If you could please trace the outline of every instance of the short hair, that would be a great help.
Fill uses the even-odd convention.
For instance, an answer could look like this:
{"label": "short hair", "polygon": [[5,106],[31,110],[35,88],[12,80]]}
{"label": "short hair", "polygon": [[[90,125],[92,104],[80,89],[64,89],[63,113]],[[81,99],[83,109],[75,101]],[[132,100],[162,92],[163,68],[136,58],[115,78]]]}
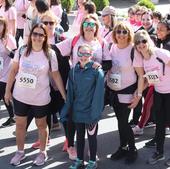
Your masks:
{"label": "short hair", "polygon": [[112,37],[115,44],[117,44],[118,43],[116,37],[116,32],[118,29],[122,29],[128,31],[128,42],[129,44],[133,42],[133,37],[134,33],[131,26],[127,23],[125,22],[121,22],[117,23],[112,32]]}
{"label": "short hair", "polygon": [[27,56],[31,53],[32,47],[32,41],[31,37],[35,28],[40,28],[44,31],[45,37],[44,36],[45,39],[43,43],[42,49],[44,52],[47,58],[49,58],[49,50],[48,39],[48,35],[46,30],[46,26],[42,23],[38,23],[34,25],[31,30],[28,38],[27,49],[25,55],[26,56]]}
{"label": "short hair", "polygon": [[47,1],[48,0],[36,0],[35,5],[37,9],[37,10],[39,13],[43,13],[47,11],[48,9],[49,11],[49,5]]}
{"label": "short hair", "polygon": [[153,21],[153,13],[150,11],[144,11],[146,12],[142,13],[141,17],[143,17],[143,15],[150,15],[150,16]]}
{"label": "short hair", "polygon": [[162,14],[158,11],[154,11],[153,14],[153,18],[158,18],[160,21],[162,18]]}
{"label": "short hair", "polygon": [[96,31],[94,35],[96,38],[98,36],[99,28],[99,21],[97,17],[96,19],[96,16],[92,14],[90,14],[86,16],[83,20],[80,27],[80,35],[84,37],[83,24],[87,19],[93,19],[95,21],[96,27]]}
{"label": "short hair", "polygon": [[150,57],[153,53],[153,49],[155,46],[154,42],[153,42],[148,33],[146,30],[140,30],[136,32],[134,38],[134,46],[137,50],[136,46],[137,42],[138,41],[142,39],[146,39],[149,45],[148,44],[149,48],[148,51],[149,49],[149,53]]}
{"label": "short hair", "polygon": [[49,10],[47,11],[43,14],[42,14],[41,18],[41,22],[44,18],[44,17],[48,17],[52,19],[56,24],[60,23],[60,18],[59,18],[55,15],[53,11]]}
{"label": "short hair", "polygon": [[165,27],[168,29],[166,30],[170,30],[170,20],[166,19],[162,19],[158,24],[162,24],[166,26]]}
{"label": "short hair", "polygon": [[92,14],[96,12],[96,6],[94,2],[90,1],[89,1],[85,3],[84,8],[84,9],[88,11],[89,14]]}
{"label": "short hair", "polygon": [[1,37],[0,36],[1,39],[6,38],[8,30],[7,22],[5,18],[6,17],[0,16],[0,21],[3,25],[4,26],[3,29]]}

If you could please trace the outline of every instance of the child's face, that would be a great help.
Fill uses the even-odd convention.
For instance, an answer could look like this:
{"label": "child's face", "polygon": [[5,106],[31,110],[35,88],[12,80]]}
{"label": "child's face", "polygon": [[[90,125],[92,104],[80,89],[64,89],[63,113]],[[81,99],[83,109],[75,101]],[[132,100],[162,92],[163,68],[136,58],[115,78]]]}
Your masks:
{"label": "child's face", "polygon": [[84,65],[90,61],[92,57],[92,54],[90,53],[92,53],[90,49],[86,47],[81,47],[78,52],[78,59],[82,66],[83,65]]}

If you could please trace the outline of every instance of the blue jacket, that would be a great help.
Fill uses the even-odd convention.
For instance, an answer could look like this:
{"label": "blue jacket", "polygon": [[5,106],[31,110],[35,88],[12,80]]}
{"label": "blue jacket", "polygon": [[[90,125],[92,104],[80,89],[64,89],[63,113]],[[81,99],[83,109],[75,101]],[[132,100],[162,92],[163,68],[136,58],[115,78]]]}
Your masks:
{"label": "blue jacket", "polygon": [[74,122],[79,123],[83,123],[88,124],[97,122],[101,117],[102,112],[104,107],[104,74],[101,68],[96,70],[97,69],[92,68],[93,62],[88,62],[83,69],[81,68],[79,63],[76,64],[75,68],[72,68],[69,73],[68,85],[67,96],[66,102],[61,112],[61,121],[63,121],[67,120],[67,116],[71,109],[72,113],[72,118]]}

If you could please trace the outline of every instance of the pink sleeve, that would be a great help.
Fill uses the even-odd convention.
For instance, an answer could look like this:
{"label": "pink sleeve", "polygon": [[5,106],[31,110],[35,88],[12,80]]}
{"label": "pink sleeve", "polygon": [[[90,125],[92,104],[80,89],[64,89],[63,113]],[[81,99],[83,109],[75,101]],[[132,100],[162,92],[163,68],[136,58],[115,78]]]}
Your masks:
{"label": "pink sleeve", "polygon": [[12,50],[17,48],[16,43],[16,42],[15,38],[11,35],[9,33],[7,43],[7,48],[8,46],[10,50],[11,49]]}
{"label": "pink sleeve", "polygon": [[134,53],[133,66],[134,67],[143,67],[143,60],[141,55],[135,50]]}
{"label": "pink sleeve", "polygon": [[71,47],[72,39],[67,39],[61,42],[56,44],[57,47],[60,51],[63,56],[69,56],[71,53]]}
{"label": "pink sleeve", "polygon": [[16,20],[17,19],[17,15],[16,8],[15,7],[11,7],[10,9],[9,7],[8,15],[8,19],[11,20]]}
{"label": "pink sleeve", "polygon": [[102,60],[112,60],[111,57],[109,50],[108,45],[104,39],[103,44],[104,42],[103,46],[104,44],[103,49],[103,55]]}
{"label": "pink sleeve", "polygon": [[161,59],[162,59],[165,64],[169,64],[168,63],[170,60],[170,51],[169,51],[165,49],[161,49],[157,48],[159,49],[156,51],[156,56]]}
{"label": "pink sleeve", "polygon": [[52,51],[51,54],[51,66],[52,72],[57,71],[58,71],[58,64],[57,57],[54,51]]}

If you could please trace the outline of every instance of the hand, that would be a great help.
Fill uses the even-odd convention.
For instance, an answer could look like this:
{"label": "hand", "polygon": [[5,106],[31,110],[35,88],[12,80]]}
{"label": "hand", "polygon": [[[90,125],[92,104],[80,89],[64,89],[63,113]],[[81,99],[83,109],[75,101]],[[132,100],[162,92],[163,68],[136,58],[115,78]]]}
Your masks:
{"label": "hand", "polygon": [[131,103],[128,107],[128,108],[133,109],[137,106],[138,103],[141,98],[142,97],[138,97],[136,94],[136,97],[135,95],[131,101]]}
{"label": "hand", "polygon": [[6,104],[9,105],[10,103],[11,101],[12,103],[12,96],[11,92],[6,92],[4,97],[5,99]]}
{"label": "hand", "polygon": [[91,66],[95,69],[102,68],[101,64],[97,63],[99,62],[94,62],[93,66]]}

